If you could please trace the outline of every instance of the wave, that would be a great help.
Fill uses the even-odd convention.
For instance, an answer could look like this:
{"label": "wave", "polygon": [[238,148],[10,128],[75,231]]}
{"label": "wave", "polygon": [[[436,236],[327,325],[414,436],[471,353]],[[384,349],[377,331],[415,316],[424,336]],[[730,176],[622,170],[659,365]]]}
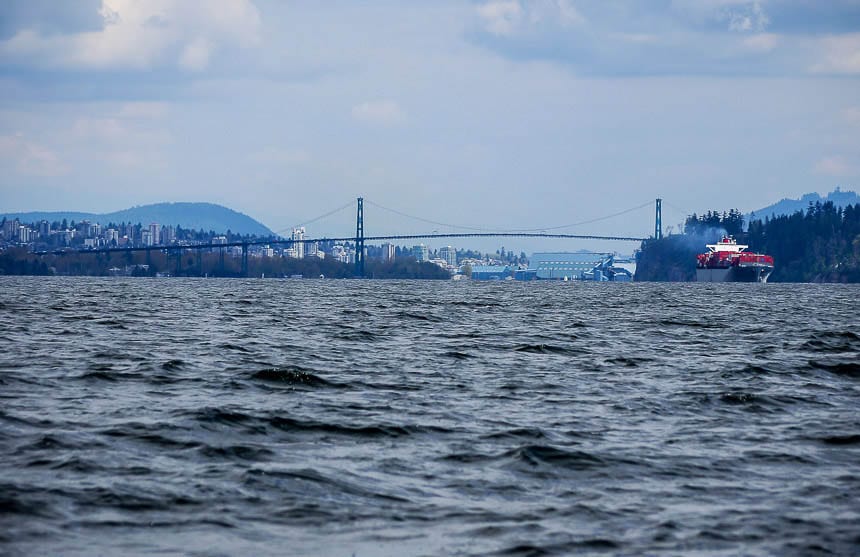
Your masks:
{"label": "wave", "polygon": [[522,344],[512,347],[512,351],[535,354],[571,354],[582,353],[582,350],[566,348],[554,345],[539,343],[541,344]]}
{"label": "wave", "polygon": [[161,368],[166,371],[176,371],[180,370],[184,368],[186,364],[183,360],[179,359],[172,359],[162,363]]}
{"label": "wave", "polygon": [[555,555],[570,555],[593,551],[604,552],[620,548],[620,544],[612,540],[604,538],[594,538],[585,540],[544,544],[519,543],[485,555],[504,557],[539,557]]}
{"label": "wave", "polygon": [[269,424],[282,431],[305,432],[321,432],[342,435],[364,437],[400,437],[425,434],[448,434],[454,431],[445,427],[433,425],[417,425],[413,424],[399,425],[386,423],[355,426],[309,420],[300,420],[278,416],[268,419]]}
{"label": "wave", "polygon": [[265,469],[253,468],[244,473],[244,482],[251,485],[258,484],[274,484],[282,487],[284,479],[298,482],[316,484],[322,487],[327,491],[334,491],[344,494],[366,498],[380,499],[391,502],[410,502],[407,498],[368,489],[342,479],[337,479],[328,476],[315,469],[310,468],[292,469]]}
{"label": "wave", "polygon": [[528,445],[505,452],[503,456],[535,466],[542,464],[549,464],[574,469],[581,470],[604,466],[606,463],[603,459],[584,451],[577,450],[573,451],[546,445]]}
{"label": "wave", "polygon": [[269,460],[275,455],[274,451],[264,447],[251,445],[238,444],[236,445],[218,446],[204,445],[199,448],[199,453],[210,458],[229,459],[237,459],[247,461],[262,461]]}
{"label": "wave", "polygon": [[828,445],[842,446],[851,445],[856,445],[860,444],[860,434],[848,434],[844,435],[835,435],[823,437],[821,440]]}
{"label": "wave", "polygon": [[729,328],[728,324],[721,323],[710,321],[697,321],[691,320],[669,319],[663,319],[658,322],[660,325],[697,328],[712,329],[722,329]]}
{"label": "wave", "polygon": [[293,386],[327,388],[345,388],[346,385],[329,381],[317,375],[308,369],[297,366],[289,366],[291,367],[265,369],[254,372],[250,374],[250,378],[256,380],[271,383]]}
{"label": "wave", "polygon": [[490,433],[482,436],[482,438],[490,440],[493,439],[546,439],[548,436],[541,428],[530,428],[526,427],[524,428],[515,428],[507,430]]}
{"label": "wave", "polygon": [[421,321],[438,323],[443,320],[437,316],[430,314],[425,314],[407,311],[401,311],[396,314],[397,317],[402,318]]}
{"label": "wave", "polygon": [[802,345],[802,348],[815,352],[835,353],[856,352],[860,352],[860,335],[850,331],[837,331],[833,332],[814,333],[811,338]]}
{"label": "wave", "polygon": [[810,360],[808,363],[811,367],[832,373],[837,375],[855,378],[860,378],[860,363],[856,362],[836,362],[832,363]]}
{"label": "wave", "polygon": [[384,338],[384,336],[373,332],[361,329],[351,329],[346,331],[334,334],[333,337],[339,340],[362,342],[375,342]]}

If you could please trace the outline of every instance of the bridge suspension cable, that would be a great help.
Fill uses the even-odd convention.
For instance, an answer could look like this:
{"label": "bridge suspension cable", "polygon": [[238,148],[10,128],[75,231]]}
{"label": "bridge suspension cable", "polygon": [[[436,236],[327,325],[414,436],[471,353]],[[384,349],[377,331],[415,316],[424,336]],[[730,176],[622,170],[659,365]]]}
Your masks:
{"label": "bridge suspension cable", "polygon": [[487,230],[486,228],[482,228],[458,225],[440,222],[405,213],[376,203],[364,197],[364,202],[377,208],[382,209],[401,216],[426,223],[444,227],[462,229],[467,230],[480,231],[482,232]]}
{"label": "bridge suspension cable", "polygon": [[350,200],[349,202],[338,208],[334,209],[319,216],[299,224],[294,225],[277,231],[274,233],[278,236],[285,232],[290,231],[295,228],[306,226],[313,223],[344,210],[353,206],[354,201]]}
{"label": "bridge suspension cable", "polygon": [[505,233],[519,233],[538,232],[552,230],[556,230],[594,223],[620,216],[643,208],[652,204],[651,200],[631,208],[622,211],[596,218],[568,224],[546,227],[507,229],[489,229],[485,227],[475,227],[445,223],[411,215],[379,204],[365,198],[365,203],[401,216],[434,225],[458,229],[469,230],[481,232],[495,231]]}

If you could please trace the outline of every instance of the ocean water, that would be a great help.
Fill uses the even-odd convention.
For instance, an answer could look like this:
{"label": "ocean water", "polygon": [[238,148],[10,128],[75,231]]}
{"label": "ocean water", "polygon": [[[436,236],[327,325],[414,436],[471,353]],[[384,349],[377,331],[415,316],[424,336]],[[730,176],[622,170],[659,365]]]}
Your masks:
{"label": "ocean water", "polygon": [[4,278],[0,287],[0,554],[17,555],[509,555],[857,555],[860,545],[860,287],[851,285],[487,283],[304,280]]}

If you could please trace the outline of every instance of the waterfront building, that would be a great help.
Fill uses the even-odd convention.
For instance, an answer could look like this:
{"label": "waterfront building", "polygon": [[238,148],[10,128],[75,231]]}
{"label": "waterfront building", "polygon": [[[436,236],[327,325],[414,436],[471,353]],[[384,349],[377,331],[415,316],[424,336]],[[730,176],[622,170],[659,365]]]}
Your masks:
{"label": "waterfront building", "polygon": [[439,257],[447,262],[447,265],[451,267],[457,267],[457,259],[456,250],[451,246],[444,246],[439,249]]}
{"label": "waterfront building", "polygon": [[213,237],[211,243],[214,244],[223,245],[227,243],[227,239],[226,236],[221,235],[223,236],[219,236]]}
{"label": "waterfront building", "polygon": [[424,262],[429,260],[429,251],[428,247],[423,244],[419,244],[412,247],[412,254],[418,262]]}
{"label": "waterfront building", "polygon": [[145,246],[150,246],[154,245],[153,241],[153,237],[150,229],[141,229],[141,243]]}
{"label": "waterfront building", "polygon": [[530,260],[531,268],[535,270],[537,278],[552,280],[579,280],[584,278],[583,273],[592,273],[596,269],[610,266],[612,262],[612,254],[582,251],[580,252],[560,252],[538,253],[533,254]]}
{"label": "waterfront building", "polygon": [[446,270],[452,271],[453,269],[448,263],[446,260],[439,258],[434,258],[429,260],[429,262],[434,264]]}
{"label": "waterfront building", "polygon": [[509,266],[493,265],[475,265],[471,267],[471,278],[474,280],[504,280],[511,276],[511,269]]}

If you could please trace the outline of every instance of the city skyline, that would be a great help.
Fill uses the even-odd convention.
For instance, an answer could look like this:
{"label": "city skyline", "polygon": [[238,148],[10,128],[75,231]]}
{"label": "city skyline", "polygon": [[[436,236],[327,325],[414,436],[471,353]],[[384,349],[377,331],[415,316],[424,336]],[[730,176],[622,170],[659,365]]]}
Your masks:
{"label": "city skyline", "polygon": [[[860,7],[851,0],[828,2],[828,8],[782,1],[622,2],[609,7],[597,2],[507,0],[406,5],[386,1],[365,5],[229,0],[203,2],[104,0],[62,4],[38,1],[4,3],[0,42],[0,101],[0,188],[3,211],[56,210],[106,211],[160,201],[213,201],[253,216],[274,230],[285,229],[363,194],[407,213],[463,225],[524,228],[584,221],[664,197],[664,223],[678,224],[688,211],[737,208],[746,212],[780,199],[841,186],[855,189],[860,170],[859,37],[855,27]],[[653,229],[653,215],[647,209],[620,220],[590,225],[587,233],[641,235]],[[404,229],[405,219],[389,214],[371,221],[379,235]],[[350,233],[351,218],[344,218],[331,233]]]}

